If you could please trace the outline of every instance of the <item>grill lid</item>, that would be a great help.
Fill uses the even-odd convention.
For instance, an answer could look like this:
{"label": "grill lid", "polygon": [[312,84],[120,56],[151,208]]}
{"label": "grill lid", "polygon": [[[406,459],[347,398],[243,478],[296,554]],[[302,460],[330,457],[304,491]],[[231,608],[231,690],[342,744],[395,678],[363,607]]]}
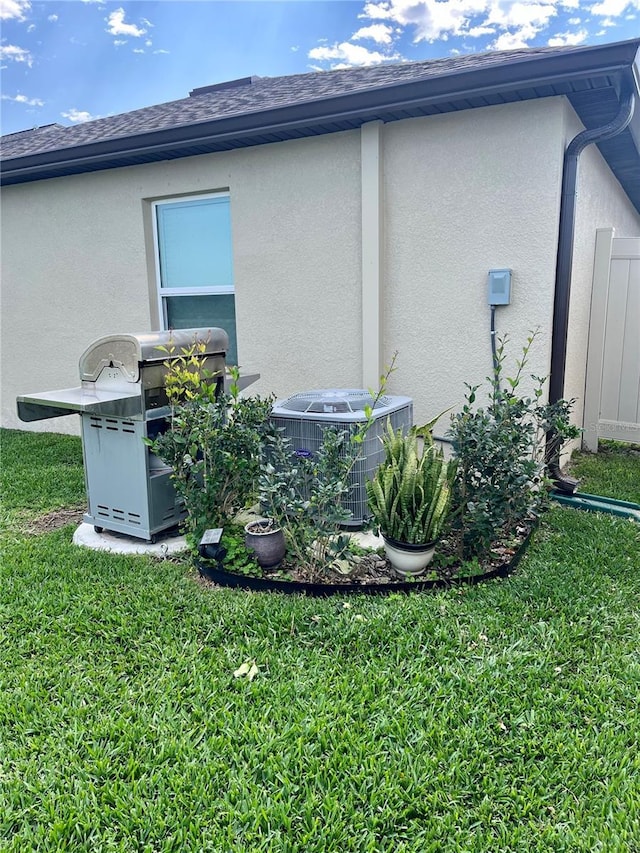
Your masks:
{"label": "grill lid", "polygon": [[80,357],[79,366],[80,376],[83,381],[95,382],[103,369],[110,366],[118,367],[128,382],[137,383],[140,378],[140,366],[146,363],[166,361],[173,355],[159,348],[172,349],[174,357],[180,356],[183,348],[188,348],[196,341],[203,341],[207,344],[203,355],[226,354],[229,344],[227,333],[222,329],[213,327],[159,331],[141,334],[126,334],[105,336],[93,342]]}

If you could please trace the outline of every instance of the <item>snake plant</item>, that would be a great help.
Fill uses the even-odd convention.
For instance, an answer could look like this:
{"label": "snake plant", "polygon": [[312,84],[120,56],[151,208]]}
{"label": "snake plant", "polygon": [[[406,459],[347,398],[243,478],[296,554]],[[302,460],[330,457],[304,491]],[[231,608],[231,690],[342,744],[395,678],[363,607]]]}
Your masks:
{"label": "snake plant", "polygon": [[434,444],[431,432],[434,421],[424,427],[414,428],[406,435],[400,430],[394,431],[389,421],[382,439],[386,457],[378,468],[372,480],[366,482],[368,505],[375,521],[385,537],[408,544],[423,544],[434,541],[439,537],[450,508],[453,482],[455,475],[455,462],[445,460],[442,451]]}

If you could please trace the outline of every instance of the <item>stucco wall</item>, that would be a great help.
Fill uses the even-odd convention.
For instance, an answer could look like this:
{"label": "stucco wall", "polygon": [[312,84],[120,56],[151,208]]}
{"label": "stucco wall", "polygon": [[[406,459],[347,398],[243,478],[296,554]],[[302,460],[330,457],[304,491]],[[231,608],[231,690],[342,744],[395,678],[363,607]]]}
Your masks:
{"label": "stucco wall", "polygon": [[[480,384],[491,371],[490,314],[487,298],[488,269],[507,267],[513,270],[512,304],[496,309],[497,334],[510,336],[508,365],[512,368],[531,329],[541,328],[531,353],[530,372],[543,376],[548,373],[562,155],[563,99],[549,99],[394,123],[385,127],[386,281],[384,336],[388,359],[395,349],[400,353],[394,383],[416,399],[416,420],[423,423],[448,407],[459,408],[464,399],[465,383]],[[447,428],[448,416],[439,423],[440,432]]]}
{"label": "stucco wall", "polygon": [[[149,328],[149,309],[145,279],[144,245],[138,188],[119,172],[109,181],[106,173],[8,187],[2,190],[2,425],[28,428],[17,420],[14,397],[19,393],[65,388],[78,384],[78,360],[85,347],[96,337],[116,331],[145,330]],[[77,417],[48,421],[35,428],[57,431],[78,431]]]}
{"label": "stucco wall", "polygon": [[[2,425],[25,428],[15,415],[15,394],[76,385],[78,358],[85,346],[100,335],[155,328],[155,274],[151,236],[151,200],[214,190],[230,190],[239,354],[243,369],[263,374],[254,391],[281,396],[315,387],[362,384],[361,275],[361,155],[359,130],[216,154],[9,187],[2,192]],[[562,161],[565,141],[574,134],[575,115],[562,97],[391,123],[380,129],[384,200],[382,305],[383,362],[400,353],[388,390],[414,397],[416,422],[463,403],[465,383],[483,383],[491,368],[487,271],[494,266],[513,269],[512,303],[497,309],[497,331],[510,337],[508,368],[510,372],[530,330],[540,328],[527,372],[548,374]],[[582,397],[594,228],[614,225],[620,235],[637,233],[638,220],[596,150],[584,152],[581,175],[589,201],[579,207],[568,377],[572,395]],[[35,429],[74,430],[77,418],[37,423]]]}
{"label": "stucco wall", "polygon": [[[592,424],[583,424],[583,417],[588,336],[596,229],[601,228],[614,228],[616,237],[640,237],[640,216],[632,205],[595,145],[590,145],[581,153],[578,172],[575,234],[565,384],[565,398],[576,398],[575,411],[576,423],[588,430],[596,427]],[[565,139],[567,143],[584,128],[568,103],[565,112]]]}
{"label": "stucco wall", "polygon": [[[264,378],[253,388],[283,395],[322,384],[357,385],[361,374],[360,307],[360,206],[359,133],[353,132],[162,163],[50,180],[3,189],[2,196],[2,425],[26,428],[15,414],[15,394],[64,388],[78,384],[77,360],[88,343],[102,335],[154,329],[154,271],[150,237],[150,199],[221,189],[230,189],[239,353],[239,359],[247,371],[259,370]],[[77,417],[35,423],[32,428],[59,431],[77,431]]]}

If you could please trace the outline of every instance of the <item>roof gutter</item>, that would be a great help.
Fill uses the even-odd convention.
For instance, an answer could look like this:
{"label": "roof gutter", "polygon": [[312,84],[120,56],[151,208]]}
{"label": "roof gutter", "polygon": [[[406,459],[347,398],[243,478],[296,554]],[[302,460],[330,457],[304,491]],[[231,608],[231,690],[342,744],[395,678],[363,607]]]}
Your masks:
{"label": "roof gutter", "polygon": [[[613,120],[602,126],[582,131],[572,139],[565,151],[563,166],[562,191],[560,210],[554,302],[549,393],[549,403],[553,404],[562,399],[564,392],[571,284],[574,247],[578,168],[580,154],[589,145],[613,138],[625,130],[633,118],[636,100],[634,86],[628,86],[627,90],[623,92],[618,113]],[[549,472],[559,490],[571,493],[575,491],[578,481],[563,476],[560,470],[557,436],[550,432],[547,436],[547,453]]]}

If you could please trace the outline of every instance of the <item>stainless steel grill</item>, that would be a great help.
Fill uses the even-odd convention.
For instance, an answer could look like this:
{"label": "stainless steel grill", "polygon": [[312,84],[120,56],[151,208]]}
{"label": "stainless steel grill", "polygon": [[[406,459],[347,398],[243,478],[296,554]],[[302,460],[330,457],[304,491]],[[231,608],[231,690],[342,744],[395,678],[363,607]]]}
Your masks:
{"label": "stainless steel grill", "polygon": [[[79,361],[80,387],[18,396],[17,401],[18,417],[27,423],[76,413],[80,414],[88,510],[83,519],[98,530],[105,529],[147,540],[154,540],[157,534],[178,524],[185,515],[170,478],[171,469],[150,451],[142,439],[154,438],[170,426],[170,411],[165,390],[166,362],[181,355],[181,347],[189,347],[195,339],[206,342],[205,367],[211,372],[219,390],[223,387],[228,336],[223,329],[198,328],[133,335],[114,335],[98,339],[85,350]],[[258,376],[244,377],[243,388]],[[175,347],[173,354],[168,354],[159,347]]]}

